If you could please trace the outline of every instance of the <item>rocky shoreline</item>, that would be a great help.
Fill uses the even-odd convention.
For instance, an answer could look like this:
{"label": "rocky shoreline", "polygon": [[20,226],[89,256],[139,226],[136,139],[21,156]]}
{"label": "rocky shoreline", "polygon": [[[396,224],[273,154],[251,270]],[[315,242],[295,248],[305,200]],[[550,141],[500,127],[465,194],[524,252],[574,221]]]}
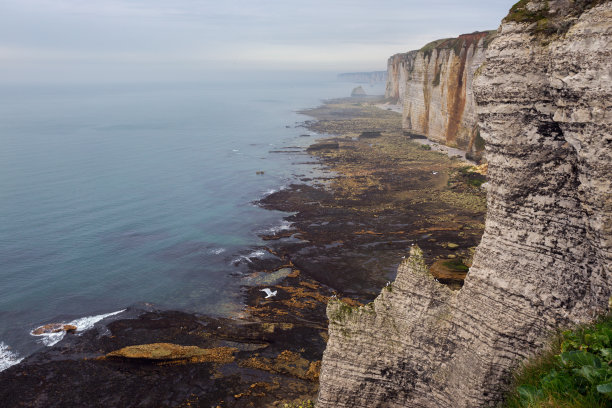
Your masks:
{"label": "rocky shoreline", "polygon": [[[261,207],[294,213],[286,217],[291,226],[263,237],[269,256],[252,260],[250,278],[263,285],[245,287],[245,309],[239,319],[223,319],[174,311],[159,311],[147,307],[133,308],[81,335],[67,334],[62,342],[33,355],[0,374],[0,398],[6,406],[60,407],[69,404],[80,406],[173,406],[265,407],[316,398],[320,362],[327,339],[326,304],[334,296],[352,306],[371,301],[394,276],[398,265],[414,243],[423,249],[425,261],[439,281],[455,289],[460,288],[483,230],[485,209],[484,177],[485,167],[478,168],[413,142],[401,130],[401,114],[376,108],[374,98],[334,100],[304,113],[316,119],[301,125],[310,131],[335,135],[311,145],[306,151],[330,172],[330,176],[314,180],[304,179],[259,201]],[[264,287],[276,292],[276,296],[265,298]]]}

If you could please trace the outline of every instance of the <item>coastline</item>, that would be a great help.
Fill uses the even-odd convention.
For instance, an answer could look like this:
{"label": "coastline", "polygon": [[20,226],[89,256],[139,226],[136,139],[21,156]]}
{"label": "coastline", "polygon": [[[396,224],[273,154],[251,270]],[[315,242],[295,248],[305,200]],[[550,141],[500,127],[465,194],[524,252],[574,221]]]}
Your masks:
{"label": "coastline", "polygon": [[[307,130],[335,136],[318,140],[306,150],[330,174],[312,179],[305,178],[260,200],[258,204],[265,208],[293,213],[284,218],[290,224],[262,237],[268,245],[261,249],[271,256],[250,259],[249,265],[251,286],[244,286],[246,308],[237,319],[221,319],[180,312],[130,308],[127,319],[120,315],[105,328],[100,325],[80,336],[69,335],[58,345],[26,358],[21,364],[0,374],[5,401],[27,400],[42,392],[66,393],[75,388],[92,401],[117,402],[116,398],[145,399],[152,386],[148,380],[167,384],[158,390],[160,397],[179,385],[182,379],[191,379],[184,393],[167,402],[170,407],[216,400],[219,406],[268,406],[296,400],[313,399],[318,389],[318,371],[327,336],[326,305],[330,296],[337,296],[350,305],[371,301],[387,281],[393,279],[396,267],[414,242],[424,249],[428,263],[438,271],[441,280],[455,287],[461,286],[461,272],[443,265],[459,258],[468,264],[482,233],[484,194],[472,181],[483,181],[478,173],[466,172],[466,163],[420,147],[402,135],[400,115],[375,108],[371,99],[348,98],[328,101],[326,105],[301,112],[316,119],[302,124]],[[192,362],[186,358],[158,361],[149,358],[131,359],[107,355],[131,344],[171,343],[196,346],[206,350],[234,349],[229,359]],[[120,387],[102,393],[95,389],[100,381],[123,382]],[[267,300],[261,291],[264,287],[277,291],[277,295]],[[45,406],[62,406],[59,401],[45,401]],[[90,373],[85,379],[76,374],[85,370]],[[42,375],[47,378],[42,384],[35,379]],[[109,330],[112,337],[99,336]]]}

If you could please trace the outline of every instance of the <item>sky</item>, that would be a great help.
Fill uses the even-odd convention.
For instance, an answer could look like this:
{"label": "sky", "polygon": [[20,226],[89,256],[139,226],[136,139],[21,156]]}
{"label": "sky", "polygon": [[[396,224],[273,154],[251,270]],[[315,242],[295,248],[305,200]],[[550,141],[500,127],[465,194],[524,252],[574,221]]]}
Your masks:
{"label": "sky", "polygon": [[386,70],[386,59],[393,54],[419,48],[433,40],[481,30],[496,29],[514,1],[506,0],[229,0],[222,1],[202,0],[0,0],[0,82],[77,82],[170,80],[175,79],[196,80],[210,75],[243,71],[297,71],[344,72]]}

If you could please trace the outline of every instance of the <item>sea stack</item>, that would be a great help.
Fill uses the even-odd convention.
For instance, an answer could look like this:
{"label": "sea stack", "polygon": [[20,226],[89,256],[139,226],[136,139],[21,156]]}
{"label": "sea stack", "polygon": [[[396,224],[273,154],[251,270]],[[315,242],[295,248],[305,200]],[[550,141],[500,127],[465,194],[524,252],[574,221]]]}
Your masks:
{"label": "sea stack", "polygon": [[365,96],[367,95],[365,91],[362,86],[358,86],[352,90],[351,95],[353,97],[360,97]]}

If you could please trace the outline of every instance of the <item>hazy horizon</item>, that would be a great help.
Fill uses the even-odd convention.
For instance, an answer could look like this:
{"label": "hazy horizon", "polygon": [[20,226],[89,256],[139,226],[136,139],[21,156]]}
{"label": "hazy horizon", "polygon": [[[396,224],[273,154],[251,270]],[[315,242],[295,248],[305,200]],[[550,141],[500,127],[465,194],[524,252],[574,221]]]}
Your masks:
{"label": "hazy horizon", "polygon": [[385,70],[387,58],[393,54],[419,48],[430,41],[470,32],[497,28],[514,1],[488,0],[473,0],[459,3],[447,0],[434,0],[425,5],[417,1],[386,0],[377,3],[362,0],[325,2],[318,0],[307,3],[281,0],[217,2],[189,0],[166,1],[156,0],[102,0],[95,2],[75,0],[10,0],[0,3],[0,83],[169,81],[178,80],[190,81],[204,79],[213,75],[230,76],[236,72],[348,72]]}

